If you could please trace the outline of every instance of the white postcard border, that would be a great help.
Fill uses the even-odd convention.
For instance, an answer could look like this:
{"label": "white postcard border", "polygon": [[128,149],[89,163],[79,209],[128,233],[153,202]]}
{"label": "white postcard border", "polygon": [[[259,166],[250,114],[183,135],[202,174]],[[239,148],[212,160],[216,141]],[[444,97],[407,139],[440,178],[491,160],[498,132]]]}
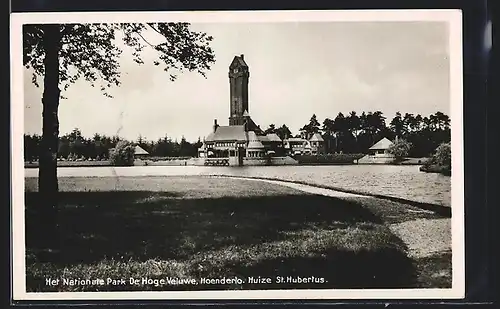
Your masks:
{"label": "white postcard border", "polygon": [[[461,299],[465,295],[464,201],[463,128],[462,12],[458,10],[359,10],[354,11],[278,11],[198,12],[112,12],[58,13],[11,13],[11,143],[12,163],[11,167],[12,187],[12,255],[13,300],[19,301],[26,300],[207,300],[226,299],[259,300],[274,299],[278,300],[377,299]],[[428,21],[448,22],[449,29],[451,115],[452,176],[452,289],[406,289],[302,290],[261,290],[229,291],[101,292],[56,292],[26,293],[25,260],[23,136],[24,132],[24,99],[22,49],[22,25],[28,23],[83,23],[100,22],[104,23],[123,22],[147,22],[149,21],[207,23],[266,22],[284,22],[397,21],[403,22],[412,21]]]}

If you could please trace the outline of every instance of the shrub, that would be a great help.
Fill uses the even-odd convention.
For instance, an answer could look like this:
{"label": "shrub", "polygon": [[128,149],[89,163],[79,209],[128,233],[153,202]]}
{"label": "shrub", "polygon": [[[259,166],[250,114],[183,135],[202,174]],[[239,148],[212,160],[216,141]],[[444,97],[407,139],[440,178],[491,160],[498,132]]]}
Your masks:
{"label": "shrub", "polygon": [[451,147],[450,143],[441,143],[437,148],[434,154],[421,166],[420,170],[426,172],[433,172],[440,173],[446,175],[451,175]]}
{"label": "shrub", "polygon": [[436,164],[446,167],[450,167],[451,169],[451,144],[449,143],[443,143],[438,146],[434,155]]}
{"label": "shrub", "polygon": [[119,141],[114,148],[110,149],[110,154],[109,156],[111,165],[118,166],[130,166],[134,165],[134,156],[135,152],[134,148],[132,144],[126,141]]}
{"label": "shrub", "polygon": [[398,141],[393,144],[389,147],[388,152],[396,157],[397,160],[401,160],[405,157],[407,157],[412,147],[411,143],[403,139],[399,139]]}

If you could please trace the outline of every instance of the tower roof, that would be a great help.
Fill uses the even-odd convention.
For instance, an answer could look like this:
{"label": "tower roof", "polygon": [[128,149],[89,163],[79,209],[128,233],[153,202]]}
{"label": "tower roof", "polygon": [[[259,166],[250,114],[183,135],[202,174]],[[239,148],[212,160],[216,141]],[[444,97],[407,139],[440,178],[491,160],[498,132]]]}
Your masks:
{"label": "tower roof", "polygon": [[235,67],[237,66],[244,67],[248,68],[248,66],[244,59],[244,55],[242,54],[238,56],[236,56],[234,57],[230,67]]}

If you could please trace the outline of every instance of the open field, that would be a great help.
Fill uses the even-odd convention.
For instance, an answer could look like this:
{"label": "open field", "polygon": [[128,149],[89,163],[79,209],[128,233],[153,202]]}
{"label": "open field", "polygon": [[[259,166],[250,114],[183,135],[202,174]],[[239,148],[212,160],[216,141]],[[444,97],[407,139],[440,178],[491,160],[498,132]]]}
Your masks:
{"label": "open field", "polygon": [[[391,230],[390,226],[418,219],[438,219],[439,215],[404,204],[372,198],[334,198],[307,193],[284,186],[257,181],[191,176],[177,177],[66,177],[60,179],[60,233],[63,246],[58,263],[39,260],[38,238],[46,236],[37,232],[37,178],[26,178],[26,211],[27,291],[161,290],[324,288],[374,288],[447,287],[451,286],[449,256],[424,255],[425,260],[409,257],[410,248]],[[47,277],[89,279],[104,278],[127,279],[131,277],[156,279],[165,278],[193,279],[197,284],[175,285],[159,285],[45,286]],[[222,278],[237,277],[245,281],[241,284],[219,285],[207,285],[200,282],[200,278]],[[315,277],[317,281],[303,284],[279,283],[275,280],[277,276],[299,278]],[[247,280],[251,276],[272,277],[272,284],[252,284]],[[438,258],[439,263],[427,262]]]}

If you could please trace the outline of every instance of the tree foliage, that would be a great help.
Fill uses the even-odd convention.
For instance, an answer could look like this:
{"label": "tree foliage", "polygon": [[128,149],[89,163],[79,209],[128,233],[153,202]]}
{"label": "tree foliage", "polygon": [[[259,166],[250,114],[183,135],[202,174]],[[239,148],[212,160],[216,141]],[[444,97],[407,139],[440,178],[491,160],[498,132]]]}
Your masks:
{"label": "tree foliage", "polygon": [[117,143],[115,147],[111,149],[109,155],[110,159],[110,163],[115,166],[134,166],[134,158],[135,150],[134,146],[130,142],[122,140]]}
{"label": "tree foliage", "polygon": [[[119,141],[127,141],[123,138],[118,136],[108,136],[96,133],[91,137],[87,137],[83,136],[79,129],[75,128],[71,133],[60,136],[58,156],[60,160],[76,161],[77,160],[110,160],[109,156],[111,149],[115,148]],[[193,157],[197,156],[197,149],[202,146],[202,142],[199,137],[196,141],[190,142],[183,138],[178,142],[166,136],[157,140],[149,140],[141,135],[136,141],[128,140],[128,143],[138,145],[149,153],[152,157]],[[25,142],[24,155],[26,162],[32,162],[39,159],[40,135],[31,135],[25,134],[24,137]]]}
{"label": "tree foliage", "polygon": [[301,128],[300,131],[306,138],[308,138],[314,134],[319,132],[320,130],[320,124],[317,118],[316,114],[313,114],[308,123]]}
{"label": "tree foliage", "polygon": [[[412,146],[407,156],[418,157],[423,157],[430,156],[439,144],[449,142],[451,137],[450,132],[450,118],[442,112],[438,112],[424,117],[420,114],[416,115],[408,113],[402,115],[399,111],[391,120],[387,126],[386,122],[386,118],[381,111],[356,113],[355,111],[351,111],[347,117],[341,112],[337,114],[335,118],[326,117],[322,123],[321,132],[327,146],[327,152],[359,153],[364,152],[376,142],[385,137],[393,140],[397,138],[408,141]],[[310,126],[308,122],[301,130],[307,129]]]}
{"label": "tree foliage", "polygon": [[441,143],[437,148],[433,157],[436,164],[446,167],[451,169],[451,144],[449,143]]}
{"label": "tree foliage", "polygon": [[[363,153],[372,145],[369,141],[373,140],[377,141],[384,137],[394,140],[396,136],[394,128],[383,129],[377,134],[371,137],[368,129],[362,125],[356,134],[356,127],[350,127],[352,122],[344,121],[353,117],[352,113],[347,117],[338,117],[334,120],[325,117],[320,131],[325,141],[328,153],[340,152],[347,153]],[[403,123],[409,124],[402,135],[398,140],[409,142],[412,146],[406,156],[413,157],[427,157],[433,155],[439,145],[450,141],[449,119],[439,130],[437,125],[425,124],[421,115],[404,114]],[[71,160],[80,158],[101,159],[109,159],[109,150],[115,146],[117,142],[124,139],[117,136],[107,136],[95,133],[92,137],[84,137],[78,128],[60,137],[58,157]],[[195,157],[202,142],[200,138],[196,141],[190,142],[183,138],[178,142],[165,135],[165,137],[155,140],[150,140],[140,135],[135,142],[153,156],[160,157]],[[36,135],[25,135],[24,157],[27,162],[38,159],[41,137]],[[276,133],[282,140],[294,136],[286,124],[276,128],[275,124],[271,124],[264,133]],[[335,135],[336,130],[346,133],[343,135]],[[424,117],[428,119],[438,119],[435,117]],[[342,125],[348,126],[343,130]]]}
{"label": "tree foliage", "polygon": [[411,143],[403,139],[399,139],[391,145],[388,150],[389,153],[395,156],[397,160],[401,160],[402,158],[407,157],[410,152],[412,147]]}
{"label": "tree foliage", "polygon": [[131,49],[134,62],[141,64],[146,63],[142,57],[144,49],[148,47],[154,51],[156,58],[152,60],[154,65],[162,67],[173,81],[182,71],[194,71],[204,75],[216,58],[209,44],[213,38],[205,33],[191,31],[188,23],[102,23],[98,24],[27,24],[23,26],[23,63],[26,68],[31,70],[33,83],[38,86],[40,83],[39,79],[43,76],[42,115],[42,137],[38,147],[39,163],[39,175],[38,179],[40,202],[42,208],[40,221],[44,222],[39,231],[47,234],[47,244],[41,245],[50,250],[56,246],[58,202],[57,157],[59,151],[65,151],[59,147],[59,119],[58,114],[59,102],[70,85],[81,79],[88,81],[93,87],[98,87],[104,95],[111,97],[109,88],[120,85],[121,72],[119,58],[123,50],[117,42],[121,39],[123,45]]}
{"label": "tree foliage", "polygon": [[287,125],[283,124],[283,125],[275,130],[275,133],[283,140],[291,137],[292,136],[292,132],[291,131]]}
{"label": "tree foliage", "polygon": [[[60,36],[57,48],[59,53],[60,88],[65,91],[69,86],[82,77],[94,87],[98,87],[106,96],[110,96],[109,87],[120,85],[120,79],[121,75],[119,59],[123,51],[117,43],[120,38],[125,46],[131,49],[133,60],[138,64],[145,64],[142,54],[145,48],[150,48],[156,52],[156,58],[151,62],[157,66],[162,66],[163,70],[169,73],[170,79],[175,80],[179,73],[186,71],[194,71],[204,76],[215,61],[215,57],[210,45],[213,37],[201,32],[191,31],[188,23],[121,23],[116,24],[102,23],[98,24],[66,24],[58,25]],[[33,74],[32,80],[35,85],[39,86],[39,77],[44,76],[46,68],[44,64],[45,52],[42,44],[45,39],[44,34],[44,25],[28,24],[23,26],[23,45],[24,53],[23,62],[26,68],[32,69]]]}

